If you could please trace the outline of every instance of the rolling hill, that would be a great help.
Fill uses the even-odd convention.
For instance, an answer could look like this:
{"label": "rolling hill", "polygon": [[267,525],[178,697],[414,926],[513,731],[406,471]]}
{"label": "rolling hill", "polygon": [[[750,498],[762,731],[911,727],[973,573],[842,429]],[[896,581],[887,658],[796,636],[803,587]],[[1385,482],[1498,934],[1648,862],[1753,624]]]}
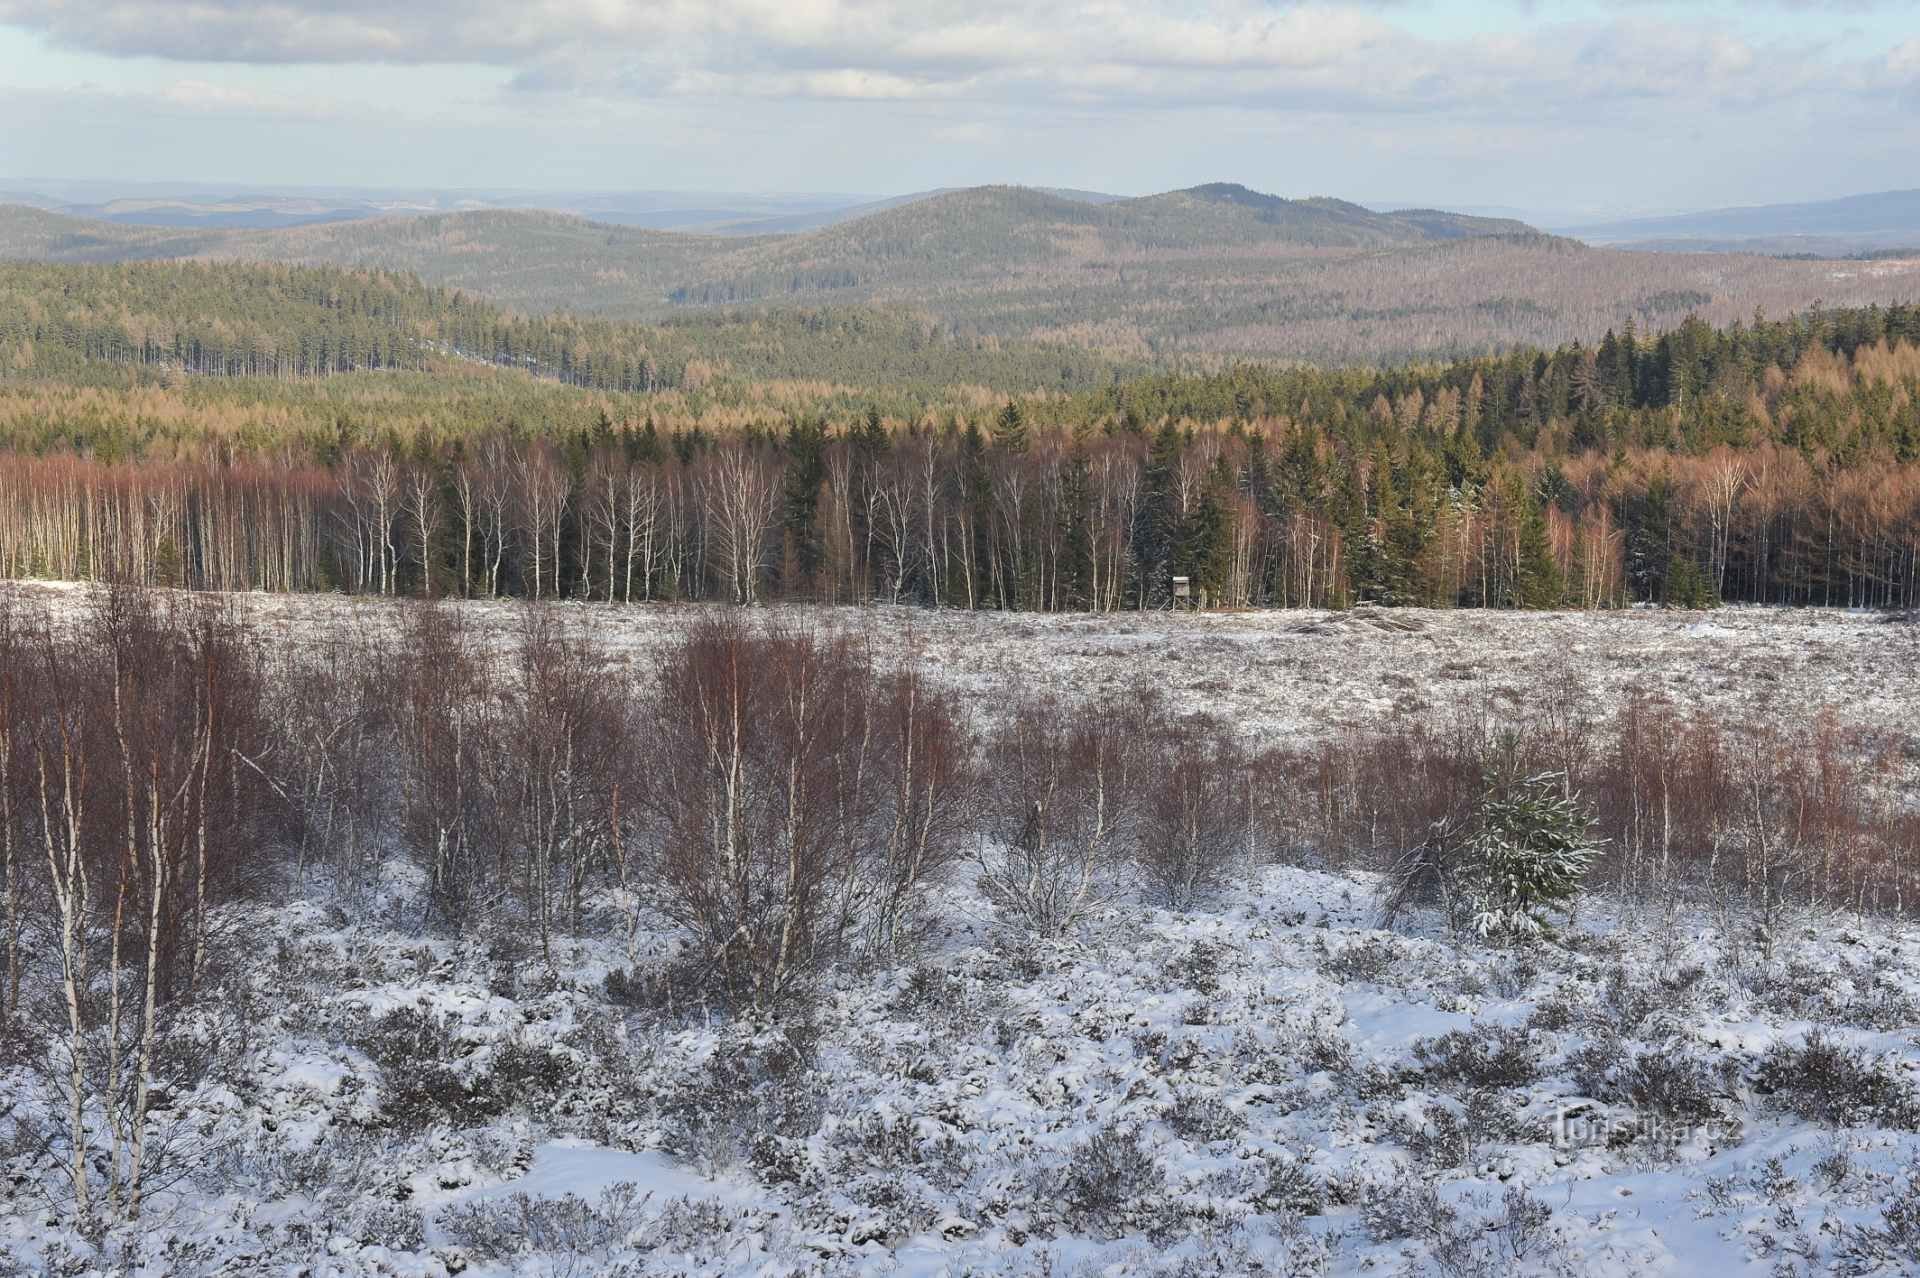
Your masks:
{"label": "rolling hill", "polygon": [[269,230],[170,230],[79,220],[35,208],[0,208],[0,257],[66,262],[191,258],[381,268],[412,272],[431,284],[460,288],[522,313],[557,310],[648,321],[741,308],[907,306],[969,339],[1035,340],[1089,347],[1133,361],[1233,358],[1396,361],[1595,338],[1631,320],[1644,331],[1672,325],[1692,312],[1718,324],[1766,311],[1908,299],[1920,292],[1920,262],[1814,263],[1745,255],[1665,255],[1595,250],[1509,220],[1426,210],[1379,212],[1336,199],[1282,199],[1228,183],[1100,203],[1082,194],[997,186],[942,192],[802,233],[729,236],[615,226],[551,212],[495,210],[374,219]]}

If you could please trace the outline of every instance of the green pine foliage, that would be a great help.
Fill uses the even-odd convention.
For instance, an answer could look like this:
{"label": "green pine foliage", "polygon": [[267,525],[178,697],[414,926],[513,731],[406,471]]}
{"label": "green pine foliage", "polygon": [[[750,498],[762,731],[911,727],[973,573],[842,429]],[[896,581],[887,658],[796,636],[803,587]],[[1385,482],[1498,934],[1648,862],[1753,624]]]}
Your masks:
{"label": "green pine foliage", "polygon": [[1670,565],[1665,581],[1664,605],[1672,608],[1697,610],[1718,607],[1721,601],[1702,567],[1691,554],[1682,553],[1675,556]]}
{"label": "green pine foliage", "polygon": [[1483,938],[1517,942],[1533,941],[1546,931],[1549,911],[1569,912],[1581,884],[1600,848],[1590,836],[1590,816],[1567,790],[1564,774],[1544,773],[1490,786],[1478,809],[1466,847],[1466,873],[1472,928]]}

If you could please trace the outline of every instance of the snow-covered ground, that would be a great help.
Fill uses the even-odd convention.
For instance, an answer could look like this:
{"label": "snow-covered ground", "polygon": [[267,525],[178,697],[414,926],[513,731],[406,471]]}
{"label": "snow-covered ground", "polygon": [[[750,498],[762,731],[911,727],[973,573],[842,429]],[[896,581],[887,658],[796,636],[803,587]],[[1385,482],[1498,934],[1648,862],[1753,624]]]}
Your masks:
{"label": "snow-covered ground", "polygon": [[[731,1019],[674,981],[680,940],[664,923],[626,933],[626,902],[603,898],[549,964],[505,924],[457,938],[421,930],[417,875],[397,862],[358,907],[320,881],[286,882],[222,918],[218,989],[195,1012],[213,1049],[157,1107],[170,1151],[140,1226],[89,1239],[64,1228],[59,1174],[16,1124],[54,1101],[33,1061],[0,1047],[0,1274],[287,1275],[1200,1275],[1211,1274],[1668,1275],[1920,1273],[1920,937],[1898,919],[1799,914],[1757,938],[1751,920],[1589,898],[1575,924],[1538,948],[1513,952],[1447,939],[1431,917],[1377,931],[1371,879],[1285,865],[1249,866],[1221,896],[1181,914],[1125,898],[1067,942],[1040,945],[1001,927],[963,872],[939,889],[912,963],[835,974],[811,1012],[772,1024]],[[1073,695],[1153,680],[1182,708],[1217,712],[1270,739],[1330,732],[1393,707],[1467,696],[1520,706],[1575,662],[1605,706],[1640,688],[1730,719],[1784,705],[1827,704],[1858,724],[1914,722],[1920,628],[1838,613],[1515,615],[1439,612],[1041,617],[850,609],[796,614],[813,624],[871,626],[876,642],[977,693],[1042,686]],[[390,619],[379,603],[254,596],[237,605],[299,643]],[[670,635],[672,611],[575,607],[583,622],[634,661]],[[510,635],[513,605],[473,604],[475,623]]]}
{"label": "snow-covered ground", "polygon": [[[354,921],[299,899],[239,918],[216,1021],[235,1048],[212,1074],[167,1099],[172,1138],[199,1149],[137,1231],[108,1241],[122,1272],[152,1274],[1285,1274],[1354,1273],[1688,1275],[1911,1271],[1920,1145],[1920,940],[1894,927],[1842,917],[1798,918],[1767,959],[1692,916],[1620,919],[1596,905],[1556,943],[1526,954],[1459,946],[1429,933],[1372,931],[1369,883],[1276,865],[1194,913],[1120,906],[1070,943],[1040,947],[1001,931],[963,884],[946,890],[915,964],[838,976],[812,1017],[775,1026],[732,1022],[647,984],[670,958],[672,937],[571,942],[549,972],[509,933],[454,939],[415,934],[404,904],[412,886],[398,870],[384,895],[391,912]],[[86,1273],[101,1253],[57,1227],[29,1153],[11,1150],[0,1272]],[[24,1107],[39,1096],[17,1069],[5,1084]],[[1837,1050],[1811,1063],[1801,1052],[1810,1038]]]}
{"label": "snow-covered ground", "polygon": [[[1520,613],[1474,610],[1259,611],[1238,613],[1009,614],[880,606],[767,608],[761,613],[815,627],[859,630],[895,658],[920,662],[968,693],[975,708],[990,706],[995,694],[1038,688],[1071,697],[1150,684],[1168,698],[1174,712],[1212,712],[1269,741],[1326,735],[1390,712],[1466,703],[1518,710],[1554,682],[1575,674],[1602,713],[1616,708],[1635,690],[1734,724],[1751,723],[1786,710],[1832,709],[1844,723],[1881,728],[1920,724],[1920,624],[1863,612],[1742,607],[1696,612],[1637,609],[1613,612]],[[274,632],[299,643],[392,624],[391,601],[349,596],[241,594],[223,597]],[[694,607],[562,604],[560,608],[625,660],[646,661]],[[524,605],[505,600],[452,604],[481,631],[510,639]],[[86,587],[0,582],[0,592],[55,601],[71,615],[93,593]]]}

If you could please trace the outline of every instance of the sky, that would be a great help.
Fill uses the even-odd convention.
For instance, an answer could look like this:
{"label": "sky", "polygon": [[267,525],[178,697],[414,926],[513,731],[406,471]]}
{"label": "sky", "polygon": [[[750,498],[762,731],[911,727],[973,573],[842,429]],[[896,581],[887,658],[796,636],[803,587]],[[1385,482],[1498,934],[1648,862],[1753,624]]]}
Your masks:
{"label": "sky", "polygon": [[1920,185],[1920,0],[1458,0],[1294,4],[1260,0],[162,0],[0,0],[0,184],[36,178],[385,187],[890,193],[1007,181],[1140,194],[1218,180],[1284,195],[1617,213],[1788,201]]}

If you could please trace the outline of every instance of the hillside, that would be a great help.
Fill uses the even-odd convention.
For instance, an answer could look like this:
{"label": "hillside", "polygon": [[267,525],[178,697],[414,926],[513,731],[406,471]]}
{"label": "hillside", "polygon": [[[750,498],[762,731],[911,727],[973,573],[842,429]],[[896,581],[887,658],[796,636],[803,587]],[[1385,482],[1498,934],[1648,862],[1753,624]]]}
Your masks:
{"label": "hillside", "polygon": [[26,207],[0,209],[0,256],[75,263],[178,257],[399,269],[525,313],[564,309],[612,318],[657,320],[724,307],[889,305],[924,312],[967,339],[1049,340],[1147,362],[1190,357],[1390,362],[1594,339],[1630,320],[1643,331],[1665,330],[1692,312],[1713,323],[1804,308],[1908,300],[1920,285],[1920,263],[1897,260],[1848,267],[1747,255],[1599,252],[1507,220],[1422,210],[1381,213],[1333,199],[1287,200],[1221,184],[1107,203],[1029,188],[987,187],[942,193],[805,233],[737,237],[618,227],[555,213],[497,210],[368,220],[273,230],[163,230],[85,221]]}
{"label": "hillside", "polygon": [[455,290],[425,285],[407,273],[237,263],[144,262],[79,265],[0,264],[0,379],[110,381],[115,368],[234,377],[286,378],[370,371],[441,371],[483,363],[609,393],[698,388],[722,378],[743,382],[795,379],[879,389],[974,387],[1020,392],[1095,389],[1138,369],[1089,351],[1030,343],[988,341],[960,336],[926,316],[894,308],[703,312],[655,324],[562,315],[521,318]]}

